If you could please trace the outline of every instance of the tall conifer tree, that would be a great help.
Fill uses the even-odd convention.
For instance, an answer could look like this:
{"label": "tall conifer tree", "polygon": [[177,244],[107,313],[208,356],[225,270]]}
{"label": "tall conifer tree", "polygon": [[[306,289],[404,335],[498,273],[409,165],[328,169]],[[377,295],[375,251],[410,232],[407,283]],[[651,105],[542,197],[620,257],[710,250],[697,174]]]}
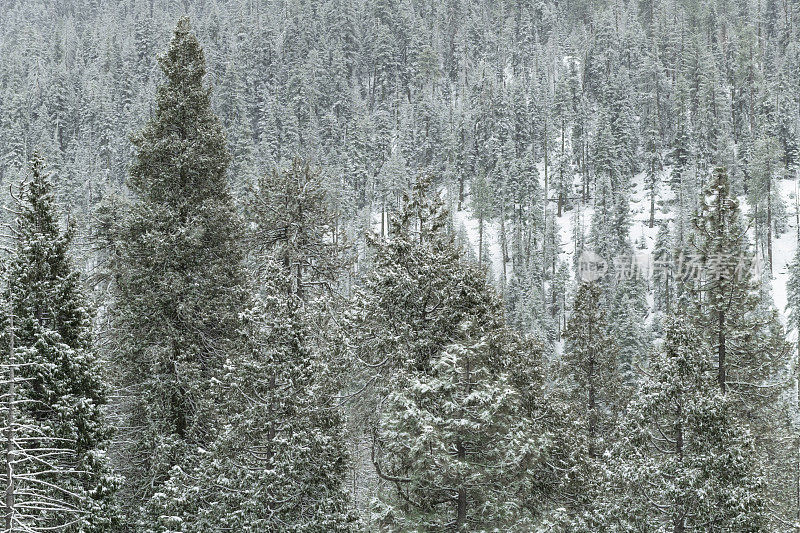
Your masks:
{"label": "tall conifer tree", "polygon": [[372,459],[379,477],[392,488],[378,506],[382,522],[391,529],[407,531],[425,529],[464,531],[498,527],[513,530],[531,528],[552,479],[552,470],[544,463],[550,444],[548,427],[542,423],[540,351],[505,328],[499,303],[480,268],[467,262],[451,236],[445,232],[446,215],[438,198],[428,194],[429,184],[421,179],[407,196],[402,214],[393,222],[389,240],[377,248],[376,266],[355,298],[349,321],[357,379],[351,386],[356,390],[363,387],[374,411],[367,413],[373,425]]}
{"label": "tall conifer tree", "polygon": [[773,316],[759,311],[758,280],[754,275],[759,266],[753,255],[741,217],[738,202],[731,194],[727,173],[724,168],[716,168],[708,188],[703,193],[700,211],[695,219],[695,231],[690,240],[696,269],[686,272],[694,279],[687,279],[693,295],[694,315],[701,331],[705,332],[716,356],[718,384],[723,393],[729,390],[738,395],[763,396],[763,390],[756,394],[755,389],[763,385],[763,381],[774,377],[785,351],[783,340],[772,335]]}
{"label": "tall conifer tree", "polygon": [[333,397],[336,390],[329,364],[331,348],[314,331],[321,324],[331,330],[323,310],[330,300],[327,296],[338,273],[339,248],[330,235],[336,231],[321,188],[321,175],[297,160],[288,169],[272,172],[258,182],[251,202],[255,271],[253,304],[243,313],[243,349],[229,356],[216,391],[219,403],[224,406],[224,420],[213,442],[202,450],[191,471],[183,471],[170,480],[152,508],[154,520],[165,528],[180,524],[183,532],[227,531],[231,530],[256,533],[264,531],[289,531],[297,533],[348,532],[354,528],[354,518],[344,483],[348,465],[342,417]]}
{"label": "tall conifer tree", "polygon": [[110,471],[104,450],[111,433],[100,412],[106,401],[98,358],[93,348],[90,313],[80,285],[80,277],[68,256],[74,229],[60,230],[50,179],[37,155],[33,160],[31,180],[24,185],[14,228],[16,245],[8,266],[8,293],[11,316],[6,317],[5,342],[14,342],[3,350],[3,369],[14,372],[5,382],[3,417],[0,421],[0,435],[13,440],[5,442],[7,468],[4,472],[6,530],[38,532],[43,531],[94,532],[114,531],[119,518],[114,496],[118,482]]}
{"label": "tall conifer tree", "polygon": [[158,492],[169,477],[194,461],[215,430],[215,406],[209,391],[211,383],[218,378],[226,357],[236,346],[240,327],[239,314],[246,304],[240,239],[241,226],[228,189],[227,170],[230,158],[220,123],[211,108],[209,89],[204,86],[205,62],[200,44],[190,30],[189,20],[179,20],[167,52],[158,59],[166,81],[157,89],[155,114],[133,141],[138,150],[130,172],[129,185],[135,200],[124,213],[106,220],[111,251],[111,268],[116,294],[113,317],[117,333],[114,349],[120,374],[120,388],[126,393],[119,408],[125,415],[125,463],[129,468],[126,495],[132,511]]}
{"label": "tall conifer tree", "polygon": [[715,381],[715,371],[707,343],[698,340],[699,331],[685,317],[672,319],[667,323],[663,353],[656,357],[629,408],[629,414],[622,423],[620,437],[612,455],[611,482],[605,495],[608,506],[600,506],[599,521],[605,530],[636,531],[643,523],[653,530],[680,533],[696,529],[719,532],[732,531],[751,532],[766,531],[766,506],[762,496],[763,482],[750,434],[738,422],[731,397],[721,392]]}
{"label": "tall conifer tree", "polygon": [[696,267],[688,270],[684,280],[689,289],[695,322],[711,347],[715,357],[718,385],[722,393],[727,394],[740,421],[753,432],[764,471],[772,471],[764,498],[770,495],[779,499],[782,491],[780,478],[787,449],[779,445],[779,436],[786,424],[785,412],[779,399],[788,384],[786,370],[790,349],[773,305],[763,301],[757,263],[741,218],[738,202],[731,194],[727,172],[721,167],[714,170],[710,183],[702,195],[700,211],[695,218],[695,233],[689,238]]}

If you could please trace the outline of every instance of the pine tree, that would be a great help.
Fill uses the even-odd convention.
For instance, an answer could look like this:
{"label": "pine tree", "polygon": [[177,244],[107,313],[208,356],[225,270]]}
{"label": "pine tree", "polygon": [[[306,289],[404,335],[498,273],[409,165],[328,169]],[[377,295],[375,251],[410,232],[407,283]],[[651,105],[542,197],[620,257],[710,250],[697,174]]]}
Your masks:
{"label": "pine tree", "polygon": [[244,318],[244,331],[248,346],[228,360],[215,395],[226,411],[225,422],[212,444],[200,450],[197,464],[190,470],[177,471],[154,498],[158,510],[153,531],[169,531],[179,526],[183,532],[227,531],[347,532],[354,530],[355,520],[345,486],[348,462],[342,418],[333,402],[331,386],[325,378],[330,371],[326,359],[313,345],[315,323],[300,298],[294,276],[279,259],[275,258],[264,263],[261,271],[267,281]]}
{"label": "pine tree", "polygon": [[598,198],[602,198],[601,192],[605,195],[605,191],[598,192],[598,188],[601,188],[606,182],[611,191],[616,191],[620,178],[621,171],[618,156],[615,152],[613,133],[609,121],[608,112],[602,108],[599,115],[597,132],[592,149],[592,160],[594,168],[595,181],[594,185],[596,204]]}
{"label": "pine tree", "polygon": [[340,274],[340,246],[335,237],[336,229],[319,173],[297,160],[288,169],[275,170],[257,182],[249,207],[255,267],[254,302],[244,314],[242,349],[228,356],[222,377],[213,388],[216,401],[224,407],[224,422],[219,433],[208,447],[200,450],[200,456],[191,471],[179,471],[154,498],[160,511],[156,522],[165,529],[180,523],[182,531],[234,530],[243,531],[345,532],[353,530],[355,520],[344,484],[348,464],[342,418],[333,397],[339,385],[331,379],[333,343],[316,341],[315,328],[334,329],[323,310],[333,302],[328,297]]}
{"label": "pine tree", "polygon": [[332,210],[332,200],[326,191],[322,173],[296,158],[287,169],[273,169],[251,186],[247,207],[247,215],[251,223],[249,239],[253,244],[253,259],[258,269],[262,255],[267,264],[278,260],[289,273],[296,286],[294,290],[302,300],[328,293],[338,280],[344,265],[341,256],[344,239],[337,224],[337,219]]}
{"label": "pine tree", "polygon": [[759,300],[757,292],[758,282],[753,277],[754,260],[740,217],[738,202],[731,196],[727,172],[722,168],[717,168],[702,198],[701,209],[695,220],[695,233],[690,239],[699,278],[690,281],[698,326],[707,336],[717,358],[718,383],[722,392],[732,389],[734,393],[748,394],[764,380],[773,377],[780,363],[782,341],[775,345],[769,334],[769,317],[757,316],[756,312]]}
{"label": "pine tree", "polygon": [[682,190],[682,186],[687,180],[693,158],[694,147],[692,143],[692,132],[689,117],[688,90],[685,78],[681,77],[677,81],[676,94],[676,130],[672,140],[669,160],[672,164],[671,180],[673,188],[679,195]]}
{"label": "pine tree", "polygon": [[[785,455],[784,471],[789,479],[784,480],[783,486],[787,488],[783,498],[787,512],[786,516],[796,520],[800,520],[800,500],[796,491],[797,487],[800,487],[800,442],[800,428],[797,424],[800,420],[800,360],[800,339],[796,343],[796,354],[792,361],[792,373],[793,389],[787,403],[791,423],[788,437],[786,441],[791,442],[790,450]],[[798,250],[788,268],[789,277],[786,284],[787,307],[786,307],[788,331],[800,332],[800,250]],[[791,463],[791,467],[785,467]]]}
{"label": "pine tree", "polygon": [[[788,267],[789,277],[786,286],[787,301],[788,329],[793,330],[800,333],[800,247]],[[798,361],[800,361],[800,342],[798,342]]]}
{"label": "pine tree", "polygon": [[216,405],[211,401],[210,384],[218,378],[227,354],[238,344],[239,314],[246,302],[241,261],[240,224],[228,190],[226,171],[230,158],[221,126],[211,109],[209,90],[203,86],[205,67],[201,46],[190,30],[188,19],[180,19],[167,52],[158,59],[167,81],[157,91],[155,115],[133,139],[138,152],[130,171],[129,185],[135,201],[122,213],[109,212],[105,222],[115,291],[113,314],[116,341],[113,347],[125,400],[117,407],[125,415],[125,465],[128,475],[126,497],[135,521],[136,508],[157,494],[170,477],[194,460],[215,431]]}
{"label": "pine tree", "polygon": [[113,531],[119,524],[119,510],[114,500],[119,480],[111,473],[105,449],[111,434],[101,411],[107,400],[91,330],[91,316],[80,283],[80,277],[69,256],[74,229],[60,230],[52,186],[41,159],[34,156],[31,179],[24,184],[14,225],[15,247],[8,264],[8,303],[10,310],[4,330],[7,347],[3,355],[3,369],[11,374],[5,380],[4,406],[0,432],[6,439],[4,531],[27,531],[102,532]]}
{"label": "pine tree", "polygon": [[622,381],[618,367],[619,351],[609,332],[601,297],[602,292],[599,283],[583,281],[578,287],[572,307],[572,311],[564,335],[565,347],[562,361],[558,369],[558,375],[563,384],[558,399],[567,415],[561,422],[565,436],[561,459],[567,475],[561,489],[568,508],[570,528],[580,528],[597,504],[600,493],[602,477],[601,462],[611,443],[610,438],[622,405]]}
{"label": "pine tree", "polygon": [[618,349],[609,335],[608,327],[602,307],[600,286],[593,282],[583,282],[578,288],[565,334],[565,350],[562,370],[570,381],[568,396],[573,399],[577,416],[583,421],[590,448],[589,455],[593,457],[601,455],[604,450],[601,442],[613,424],[610,417],[619,407],[621,382],[618,371]]}
{"label": "pine tree", "polygon": [[481,173],[476,176],[470,188],[472,215],[478,219],[478,263],[483,264],[485,254],[485,225],[492,217],[494,213],[494,199],[491,193],[489,180]]}
{"label": "pine tree", "polygon": [[[644,320],[648,313],[648,304],[646,296],[646,288],[641,278],[632,277],[631,279],[624,279],[617,284],[610,297],[608,314],[611,318],[611,334],[618,346],[620,371],[627,381],[631,380],[633,367],[648,356],[650,340],[650,331],[647,324]],[[634,270],[638,268],[634,257],[625,260],[631,264],[625,267],[626,270]]]}
{"label": "pine tree", "polygon": [[777,181],[777,177],[782,173],[780,159],[780,148],[776,138],[763,136],[756,140],[750,162],[748,192],[749,202],[753,209],[753,217],[756,224],[755,230],[757,241],[763,243],[766,250],[765,256],[768,269],[772,273],[773,259],[773,242],[777,229],[782,229],[785,225],[785,208],[781,199]]}
{"label": "pine tree", "polygon": [[595,516],[596,524],[607,530],[636,530],[645,524],[654,530],[680,532],[701,529],[705,531],[766,531],[766,506],[762,497],[763,485],[751,437],[738,421],[732,399],[719,390],[708,345],[697,340],[700,332],[684,317],[670,319],[667,325],[663,351],[648,369],[648,374],[628,408],[628,414],[620,426],[621,439],[612,454],[611,472],[605,499]]}
{"label": "pine tree", "polygon": [[[447,217],[438,198],[428,196],[428,185],[423,179],[407,195],[403,211],[393,224],[389,239],[376,250],[375,267],[356,296],[348,321],[357,377],[350,385],[355,392],[364,387],[371,395],[362,398],[364,414],[373,427],[373,462],[380,477],[390,488],[376,510],[388,529],[448,528],[460,531],[490,527],[525,528],[531,525],[546,487],[538,484],[540,478],[550,479],[550,468],[542,463],[547,450],[547,429],[534,422],[541,396],[539,362],[541,354],[504,328],[499,303],[480,268],[466,261],[462,252],[455,247],[452,235],[444,233]],[[532,390],[523,391],[511,381],[515,380]]]}
{"label": "pine tree", "polygon": [[694,266],[689,269],[687,282],[694,320],[715,354],[718,385],[722,393],[727,394],[740,421],[751,429],[756,441],[756,449],[764,472],[771,472],[763,498],[769,498],[774,506],[782,499],[783,490],[779,475],[785,467],[785,451],[779,444],[779,436],[786,424],[785,413],[781,406],[780,397],[787,384],[785,373],[790,348],[785,340],[783,329],[771,304],[764,305],[760,288],[761,279],[756,277],[753,266],[757,266],[740,219],[738,203],[731,197],[727,174],[723,168],[717,168],[703,197],[700,211],[695,221],[695,233],[691,238]]}
{"label": "pine tree", "polygon": [[673,276],[674,254],[670,229],[668,222],[661,222],[659,226],[653,251],[653,291],[654,295],[653,306],[654,311],[658,313],[669,313],[674,304],[675,292]]}
{"label": "pine tree", "polygon": [[660,183],[660,176],[662,168],[661,151],[661,140],[659,119],[657,113],[656,102],[650,102],[646,116],[643,149],[643,154],[645,170],[647,181],[646,185],[650,199],[649,220],[648,224],[651,229],[655,224],[656,197]]}

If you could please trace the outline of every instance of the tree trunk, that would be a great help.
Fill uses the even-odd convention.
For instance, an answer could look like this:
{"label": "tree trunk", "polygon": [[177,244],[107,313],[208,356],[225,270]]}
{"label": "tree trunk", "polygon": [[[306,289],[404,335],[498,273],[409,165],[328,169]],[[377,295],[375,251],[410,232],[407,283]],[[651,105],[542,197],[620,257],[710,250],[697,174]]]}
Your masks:
{"label": "tree trunk", "polygon": [[548,168],[549,164],[548,153],[548,135],[547,122],[545,119],[544,144],[544,189],[545,207],[547,202],[548,194]]}
{"label": "tree trunk", "polygon": [[478,261],[479,265],[482,265],[483,255],[483,243],[484,223],[484,219],[482,213],[479,218],[479,242],[478,257]]}
{"label": "tree trunk", "polygon": [[671,309],[671,295],[670,291],[671,273],[671,269],[667,269],[665,276],[665,305],[667,314],[669,314]]}
{"label": "tree trunk", "polygon": [[769,271],[772,275],[773,256],[772,247],[772,213],[771,206],[772,208],[771,189],[771,177],[768,169],[767,192],[767,241],[768,255]]}
{"label": "tree trunk", "polygon": [[651,184],[650,199],[650,209],[649,228],[654,228],[655,208],[655,194],[656,182],[655,171],[653,168],[653,175]]}
{"label": "tree trunk", "polygon": [[[463,487],[458,489],[457,504],[456,531],[462,531],[466,523],[466,491]],[[463,453],[463,447],[459,452],[460,458]]]}
{"label": "tree trunk", "polygon": [[459,178],[459,196],[457,208],[459,212],[462,210],[462,206],[464,199],[464,174],[465,173],[461,172]]}
{"label": "tree trunk", "polygon": [[725,343],[726,341],[724,328],[725,324],[725,315],[724,311],[719,311],[718,320],[718,379],[720,388],[722,393],[726,393],[726,363],[725,359],[726,355],[726,348]]}
{"label": "tree trunk", "polygon": [[15,393],[14,347],[15,339],[13,320],[13,307],[9,317],[9,386],[8,388],[6,441],[6,468],[7,484],[5,494],[5,504],[6,508],[5,525],[5,530],[9,532],[13,531],[13,518],[15,502],[15,490],[13,466],[15,459],[14,440],[13,427],[15,423],[15,413],[14,409]]}

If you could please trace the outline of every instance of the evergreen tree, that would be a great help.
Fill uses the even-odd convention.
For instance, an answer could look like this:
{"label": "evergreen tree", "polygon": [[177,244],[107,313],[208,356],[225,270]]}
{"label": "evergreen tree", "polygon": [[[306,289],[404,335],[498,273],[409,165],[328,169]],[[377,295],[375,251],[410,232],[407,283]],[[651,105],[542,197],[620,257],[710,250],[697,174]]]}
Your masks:
{"label": "evergreen tree", "polygon": [[735,393],[750,394],[766,380],[774,376],[781,361],[783,342],[770,335],[770,317],[758,314],[758,282],[753,277],[755,262],[740,217],[738,202],[731,196],[727,172],[722,168],[717,168],[702,198],[701,209],[695,220],[695,234],[690,238],[698,269],[689,273],[700,275],[699,279],[690,280],[695,308],[695,316],[699,327],[706,335],[716,355],[719,387],[723,393],[730,389]]}
{"label": "evergreen tree", "polygon": [[602,190],[598,193],[598,189],[608,185],[609,191],[616,191],[620,178],[621,171],[618,156],[615,152],[613,135],[607,111],[602,109],[599,115],[597,132],[594,140],[592,158],[594,168],[595,180],[594,186],[596,203],[598,199],[608,192]]}
{"label": "evergreen tree", "polygon": [[340,247],[335,238],[335,227],[319,173],[296,159],[288,170],[275,170],[257,183],[250,206],[254,261],[258,278],[253,305],[244,313],[242,349],[228,356],[221,379],[213,388],[215,400],[225,408],[220,432],[201,453],[191,471],[178,471],[154,498],[160,510],[155,523],[166,529],[180,523],[181,531],[243,531],[344,532],[354,530],[355,520],[344,484],[348,464],[342,418],[333,397],[339,385],[331,377],[332,346],[316,340],[315,328],[334,329],[323,311],[331,302],[329,295],[340,273]]}
{"label": "evergreen tree", "polygon": [[759,137],[756,141],[750,161],[748,194],[749,202],[753,209],[753,215],[756,225],[755,231],[758,242],[763,243],[768,270],[772,273],[773,263],[773,237],[781,232],[775,230],[783,230],[785,225],[785,208],[780,195],[777,178],[782,172],[780,165],[780,148],[776,139],[772,137]]}
{"label": "evergreen tree", "polygon": [[323,175],[308,164],[295,158],[289,168],[273,170],[262,177],[251,187],[247,205],[247,213],[250,223],[249,239],[253,244],[251,258],[259,269],[265,264],[279,261],[295,285],[293,291],[302,299],[309,299],[328,293],[337,282],[344,264],[341,256],[344,243],[330,196],[326,191]]}
{"label": "evergreen tree", "polygon": [[789,350],[777,313],[769,303],[763,304],[760,288],[762,281],[753,274],[757,264],[749,245],[740,217],[738,203],[731,197],[727,174],[723,168],[717,168],[702,199],[701,209],[695,221],[696,234],[691,238],[695,264],[687,274],[692,313],[699,329],[704,335],[715,355],[718,387],[727,395],[740,422],[751,429],[756,439],[756,448],[763,470],[771,473],[763,498],[770,498],[775,506],[784,498],[780,474],[785,466],[786,450],[779,445],[781,433],[786,426],[785,411],[781,405],[780,397],[787,384],[785,372]]}
{"label": "evergreen tree", "polygon": [[620,428],[620,440],[612,455],[611,472],[604,504],[595,517],[603,529],[624,531],[637,530],[645,524],[650,530],[682,532],[697,529],[708,531],[766,531],[766,506],[762,496],[763,484],[750,435],[739,424],[731,398],[719,390],[708,345],[697,340],[701,333],[684,317],[672,318],[667,325],[663,353],[656,357],[637,393]]}
{"label": "evergreen tree", "polygon": [[[787,299],[788,328],[800,333],[800,249],[797,250],[792,261],[788,267],[789,276],[786,287]],[[798,339],[798,361],[800,361],[800,339]]]}
{"label": "evergreen tree", "polygon": [[655,218],[656,198],[660,182],[660,175],[662,168],[660,126],[658,122],[657,109],[653,109],[657,102],[652,102],[648,110],[648,114],[646,117],[643,148],[643,154],[646,177],[647,180],[646,185],[650,199],[649,218],[648,226],[653,228],[655,224]]}
{"label": "evergreen tree", "polygon": [[113,531],[119,524],[119,510],[114,500],[119,480],[111,473],[105,450],[111,434],[101,412],[107,400],[98,358],[93,345],[90,314],[80,283],[80,277],[69,256],[74,229],[60,230],[51,182],[43,167],[42,160],[34,156],[31,179],[24,184],[14,225],[15,247],[8,264],[8,303],[10,310],[4,330],[7,348],[3,352],[3,369],[10,373],[4,383],[4,410],[0,431],[5,438],[5,531],[29,531],[102,532]]}
{"label": "evergreen tree", "polygon": [[613,424],[613,413],[620,408],[620,381],[618,369],[618,349],[610,336],[601,300],[601,291],[599,285],[593,282],[583,282],[578,288],[572,308],[572,312],[564,335],[565,345],[563,371],[569,379],[568,395],[574,403],[575,414],[583,422],[590,447],[589,456],[593,458],[603,454],[605,445],[603,441]]}
{"label": "evergreen tree", "polygon": [[648,303],[646,298],[645,285],[636,272],[638,267],[634,257],[625,260],[631,264],[625,267],[625,271],[631,271],[631,278],[623,280],[617,284],[610,298],[608,314],[612,317],[610,331],[619,349],[619,365],[620,371],[627,381],[631,382],[633,367],[648,356],[650,340],[650,331],[645,319],[648,313]]}
{"label": "evergreen tree", "polygon": [[662,222],[659,225],[653,252],[653,286],[654,296],[653,307],[655,312],[665,313],[669,313],[674,303],[674,285],[673,274],[674,254],[670,229],[668,222]]}
{"label": "evergreen tree", "polygon": [[199,451],[197,463],[192,470],[178,470],[153,498],[159,513],[152,515],[153,531],[171,531],[178,526],[184,532],[227,531],[347,532],[354,530],[355,520],[345,485],[348,464],[342,418],[333,402],[331,386],[325,378],[330,371],[326,359],[313,345],[315,323],[305,310],[293,277],[280,260],[271,260],[262,267],[266,282],[252,307],[244,315],[247,348],[229,358],[217,390],[218,401],[225,406],[225,421],[213,443]]}
{"label": "evergreen tree", "polygon": [[567,414],[561,422],[566,437],[562,458],[567,475],[562,487],[564,500],[568,503],[569,530],[580,529],[591,523],[590,516],[600,497],[602,474],[602,458],[611,444],[610,438],[622,405],[622,382],[618,368],[619,350],[609,334],[601,297],[602,292],[598,282],[583,282],[578,287],[572,307],[572,312],[564,333],[565,345],[563,359],[558,373],[563,383],[561,401]]}
{"label": "evergreen tree", "polygon": [[669,160],[672,164],[671,182],[674,190],[680,195],[682,185],[687,181],[693,158],[694,147],[692,143],[692,132],[689,117],[688,90],[685,79],[681,76],[677,83],[676,94],[676,130],[671,143],[671,149],[669,153]]}
{"label": "evergreen tree", "polygon": [[[167,52],[158,59],[167,81],[157,91],[155,115],[133,140],[138,150],[128,183],[136,199],[123,213],[110,213],[106,220],[116,298],[113,313],[116,340],[113,351],[119,371],[119,387],[127,393],[118,408],[125,416],[125,451],[128,480],[126,495],[134,522],[138,505],[147,503],[171,477],[196,458],[216,430],[216,406],[208,389],[218,377],[227,356],[238,344],[239,315],[246,302],[241,261],[240,224],[228,190],[226,171],[230,159],[221,126],[211,109],[209,90],[202,85],[206,67],[202,50],[185,17],[179,21]],[[150,510],[157,513],[162,501],[154,501]]]}
{"label": "evergreen tree", "polygon": [[406,199],[402,214],[393,223],[391,238],[376,251],[375,267],[356,296],[349,319],[355,361],[360,376],[351,388],[367,387],[373,399],[366,403],[367,414],[374,422],[373,462],[380,478],[392,488],[377,508],[383,524],[390,529],[448,528],[461,531],[491,527],[524,528],[531,526],[552,473],[543,462],[547,452],[547,429],[535,421],[541,392],[538,386],[524,392],[514,385],[514,378],[528,387],[542,379],[537,362],[542,355],[506,330],[501,320],[499,302],[479,268],[468,263],[444,230],[447,218],[438,199],[427,196],[428,183],[420,180]]}
{"label": "evergreen tree", "polygon": [[478,218],[478,263],[483,264],[485,254],[485,224],[492,218],[494,211],[494,198],[491,193],[489,180],[482,174],[478,174],[470,188],[471,202],[470,202],[474,216]]}

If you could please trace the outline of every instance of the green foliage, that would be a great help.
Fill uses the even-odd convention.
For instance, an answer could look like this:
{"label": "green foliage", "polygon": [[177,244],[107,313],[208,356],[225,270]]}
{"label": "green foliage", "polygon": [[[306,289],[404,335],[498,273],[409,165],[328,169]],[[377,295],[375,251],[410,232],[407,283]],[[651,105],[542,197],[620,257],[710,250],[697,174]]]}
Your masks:
{"label": "green foliage", "polygon": [[541,412],[541,390],[533,384],[541,380],[540,353],[505,329],[499,317],[499,304],[480,269],[465,262],[452,237],[443,232],[444,213],[438,198],[429,196],[427,183],[420,181],[406,199],[404,209],[394,224],[390,239],[378,247],[374,268],[355,298],[349,318],[354,360],[361,376],[353,386],[370,386],[370,394],[375,398],[373,460],[379,477],[395,489],[383,496],[376,509],[383,524],[391,530],[413,530],[419,528],[450,528],[460,531],[497,527],[516,528],[530,527],[541,504],[537,497],[552,475],[545,463],[548,447],[547,430],[536,422],[536,413]]}
{"label": "green foliage", "polygon": [[[800,503],[790,476],[796,471],[797,432],[786,415],[796,404],[786,387],[795,369],[768,293],[781,290],[781,270],[735,283],[727,275],[696,280],[685,271],[654,278],[651,285],[618,278],[642,223],[655,227],[657,206],[670,207],[671,232],[658,232],[656,258],[712,265],[720,252],[765,257],[780,267],[770,247],[787,245],[783,174],[796,175],[800,66],[793,2],[598,1],[338,0],[267,3],[246,0],[129,2],[121,9],[104,0],[79,3],[7,2],[0,20],[0,182],[15,183],[34,149],[45,154],[56,178],[54,193],[74,224],[76,265],[94,274],[109,265],[112,282],[97,276],[98,327],[114,391],[109,411],[122,427],[110,456],[127,480],[121,495],[131,525],[171,530],[220,528],[218,509],[270,502],[227,489],[260,482],[245,475],[228,485],[225,477],[241,458],[231,448],[248,448],[273,419],[261,407],[251,435],[240,389],[273,371],[246,342],[263,335],[299,364],[274,370],[314,390],[320,401],[297,394],[297,433],[312,442],[334,439],[337,446],[314,445],[315,458],[300,453],[291,460],[332,467],[331,487],[341,480],[335,460],[342,437],[354,449],[353,490],[360,506],[373,495],[395,506],[396,486],[378,481],[362,442],[371,438],[385,397],[424,403],[429,400],[390,378],[398,366],[457,403],[462,362],[491,360],[484,345],[504,323],[545,343],[546,348],[506,347],[546,363],[531,371],[522,355],[505,372],[547,427],[566,406],[553,391],[561,354],[558,324],[569,315],[566,258],[591,249],[613,264],[599,297],[622,375],[632,388],[662,337],[664,314],[689,308],[716,358],[725,340],[724,384],[739,426],[749,426],[768,485],[773,530],[795,519]],[[586,459],[581,423],[570,417],[555,435],[551,460],[567,487],[530,490],[526,505],[553,510],[537,527],[602,529],[592,511],[604,465]],[[398,208],[415,174],[438,175],[434,188],[482,223],[478,239],[464,230],[464,248],[479,242],[478,261],[487,264],[496,243],[502,249],[502,273],[473,269],[448,245],[450,219],[438,213],[423,224],[424,202],[404,220]],[[747,198],[738,224],[703,193],[719,164],[730,170],[726,202]],[[194,18],[195,40],[184,21],[158,70],[153,53],[165,45],[176,18],[187,12]],[[328,418],[308,414],[337,394],[349,400]],[[465,413],[463,421],[490,411],[508,425],[505,405],[490,403]],[[479,386],[490,392],[502,373],[489,361]],[[247,297],[242,264],[264,275]],[[388,212],[378,246],[369,245],[379,211]],[[498,276],[504,301],[496,302],[482,276]],[[98,213],[108,248],[99,251],[93,222]],[[294,300],[288,313],[274,295],[288,287]],[[358,294],[363,306],[343,313],[347,295]],[[229,518],[240,529],[261,511]],[[242,228],[233,199],[252,217]],[[576,480],[590,480],[591,489],[577,498]],[[301,490],[305,483],[276,482],[280,490]],[[287,413],[295,404],[267,389]],[[297,154],[321,171],[290,164]],[[790,308],[796,307],[796,280],[789,280]],[[354,432],[339,438],[340,415]],[[647,518],[639,529],[670,526]],[[512,516],[490,502],[488,508],[512,522]],[[653,232],[641,230],[642,250],[648,246]],[[332,208],[327,214],[313,206],[320,198]],[[425,412],[440,417],[441,405],[431,403]],[[129,189],[114,197],[130,170]],[[495,436],[504,429],[489,424],[480,426]],[[283,343],[292,334],[299,339],[296,349]],[[700,228],[691,227],[695,211],[701,211]],[[534,470],[550,483],[551,469]],[[647,315],[651,287],[655,316]],[[517,381],[532,375],[530,391]],[[289,505],[283,517],[302,516]],[[385,232],[390,215],[400,221]],[[147,518],[136,511],[148,501]],[[438,437],[456,438],[450,428]]]}
{"label": "green foliage", "polygon": [[751,251],[740,215],[738,201],[731,196],[727,174],[723,168],[714,170],[713,179],[704,193],[700,211],[695,220],[695,234],[690,238],[698,271],[688,273],[702,276],[687,280],[693,297],[694,317],[717,355],[719,387],[724,391],[730,389],[735,393],[750,394],[749,387],[775,377],[785,352],[782,339],[776,339],[770,326],[772,317],[759,311],[758,281],[753,277],[757,264]]}
{"label": "green foliage", "polygon": [[134,201],[105,217],[106,237],[109,244],[115,301],[112,313],[116,336],[112,349],[119,375],[118,386],[127,391],[127,400],[119,407],[126,415],[126,452],[132,456],[126,489],[136,517],[135,505],[158,495],[161,487],[185,461],[190,461],[215,433],[216,408],[209,387],[218,376],[229,353],[238,346],[239,315],[246,302],[242,267],[241,226],[228,191],[226,170],[230,159],[221,127],[211,108],[208,89],[202,85],[206,69],[202,51],[185,18],[179,22],[168,50],[159,60],[166,81],[157,91],[155,115],[134,139],[138,152],[130,174]]}
{"label": "green foliage", "polygon": [[770,473],[769,482],[762,497],[780,501],[780,466],[786,459],[788,452],[777,444],[788,423],[780,399],[788,384],[785,376],[790,348],[787,343],[775,309],[761,294],[761,280],[755,276],[758,264],[753,255],[740,216],[738,201],[731,196],[727,174],[723,168],[717,168],[703,196],[700,211],[695,220],[695,233],[690,240],[698,268],[688,283],[692,317],[716,356],[717,382],[721,392],[726,393],[737,418],[756,435],[756,451],[761,461],[761,468]]}
{"label": "green foliage", "polygon": [[282,263],[273,259],[264,265],[265,286],[251,308],[245,313],[243,333],[247,341],[242,351],[231,355],[224,367],[219,384],[214,387],[216,400],[224,407],[224,420],[210,445],[199,450],[188,468],[175,467],[162,492],[155,494],[153,503],[159,510],[152,531],[170,531],[177,526],[184,532],[233,530],[247,532],[275,531],[300,532],[346,532],[354,530],[355,520],[344,485],[348,462],[341,417],[333,401],[331,389],[322,377],[328,372],[326,358],[313,345],[312,322],[305,311],[289,272]]}
{"label": "green foliage", "polygon": [[642,523],[655,530],[687,531],[698,527],[707,531],[766,531],[766,506],[762,497],[764,481],[759,470],[753,439],[739,423],[731,397],[719,392],[708,344],[697,341],[699,332],[686,317],[677,317],[667,322],[663,352],[656,356],[628,409],[628,414],[620,426],[619,439],[614,447],[604,503],[593,518],[605,531],[635,531]]}
{"label": "green foliage", "polygon": [[[77,271],[69,255],[73,236],[73,228],[61,229],[51,181],[40,158],[35,156],[30,179],[23,184],[14,226],[15,247],[7,265],[7,304],[13,317],[13,331],[9,316],[5,317],[2,359],[5,373],[15,369],[15,377],[4,382],[4,388],[14,381],[17,390],[5,392],[1,433],[15,442],[4,459],[11,462],[11,480],[5,469],[3,486],[14,488],[14,507],[3,512],[11,514],[13,530],[38,531],[96,532],[112,531],[121,524],[115,494],[120,481],[111,472],[106,450],[112,432],[101,412],[107,401],[99,359],[93,344],[91,316]],[[14,424],[8,427],[8,408],[13,408]],[[12,334],[15,350],[11,355],[8,344]]]}

